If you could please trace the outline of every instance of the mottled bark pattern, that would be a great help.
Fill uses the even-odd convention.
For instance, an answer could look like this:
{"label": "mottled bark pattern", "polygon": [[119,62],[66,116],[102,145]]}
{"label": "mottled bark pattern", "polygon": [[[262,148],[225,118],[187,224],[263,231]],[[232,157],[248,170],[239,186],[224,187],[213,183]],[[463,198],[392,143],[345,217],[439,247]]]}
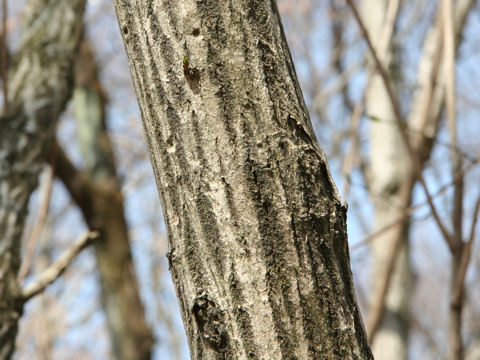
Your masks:
{"label": "mottled bark pattern", "polygon": [[346,213],[330,176],[325,157],[318,146],[298,84],[275,1],[259,0],[211,1],[204,0],[168,1],[117,1],[116,7],[140,106],[151,158],[164,210],[170,245],[169,260],[193,359],[372,359],[355,298],[349,263],[346,227]]}
{"label": "mottled bark pattern", "polygon": [[17,278],[20,260],[20,241],[27,210],[28,198],[36,186],[39,173],[43,165],[49,142],[54,132],[55,122],[69,97],[72,83],[73,61],[82,30],[82,16],[86,0],[33,0],[28,3],[24,14],[25,24],[21,47],[14,60],[15,63],[9,78],[9,113],[0,118],[0,359],[8,359],[13,351],[18,322],[22,312],[23,302],[19,299],[20,289]]}

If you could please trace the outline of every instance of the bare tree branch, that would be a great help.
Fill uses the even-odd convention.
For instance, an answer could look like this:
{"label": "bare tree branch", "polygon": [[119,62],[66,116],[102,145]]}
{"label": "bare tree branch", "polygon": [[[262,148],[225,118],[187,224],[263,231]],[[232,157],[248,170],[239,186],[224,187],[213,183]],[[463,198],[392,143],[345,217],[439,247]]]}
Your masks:
{"label": "bare tree branch", "polygon": [[480,209],[480,196],[477,200],[474,212],[471,228],[469,239],[464,247],[456,281],[457,287],[454,292],[454,295],[451,303],[455,305],[459,303],[463,293],[465,280],[466,275],[471,256],[471,249],[475,238],[475,234],[476,226]]}
{"label": "bare tree branch", "polygon": [[56,280],[65,270],[76,256],[85,248],[92,243],[95,239],[99,237],[99,232],[87,232],[82,235],[73,243],[71,247],[64,252],[57,260],[41,273],[38,279],[32,284],[23,289],[21,293],[21,300],[25,302],[45,290],[45,288]]}
{"label": "bare tree branch", "polygon": [[[377,238],[378,236],[391,229],[407,218],[412,214],[418,209],[428,204],[427,200],[417,204],[413,205],[406,209],[403,214],[389,224],[385,226],[377,231],[367,236],[362,240],[358,243],[350,247],[350,251],[353,251],[369,243]],[[476,165],[480,162],[480,158],[472,159],[470,164],[456,173],[453,179],[449,182],[440,187],[432,196],[435,198],[442,194],[458,181],[462,178]]]}

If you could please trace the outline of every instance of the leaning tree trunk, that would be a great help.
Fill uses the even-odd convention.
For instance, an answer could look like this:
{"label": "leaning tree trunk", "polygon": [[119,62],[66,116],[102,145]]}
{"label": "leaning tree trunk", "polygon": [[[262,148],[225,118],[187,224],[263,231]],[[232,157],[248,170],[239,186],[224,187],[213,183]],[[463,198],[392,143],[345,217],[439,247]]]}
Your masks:
{"label": "leaning tree trunk", "polygon": [[71,93],[74,57],[82,32],[82,17],[86,0],[32,0],[28,3],[24,16],[26,25],[20,49],[16,56],[17,60],[9,79],[9,112],[0,119],[0,359],[9,359],[13,351],[18,324],[23,308],[23,301],[20,296],[20,285],[17,280],[20,261],[20,243],[26,215],[29,196],[36,187],[38,177],[44,162],[47,148],[55,129],[55,123]]}
{"label": "leaning tree trunk", "polygon": [[342,206],[323,153],[317,143],[301,93],[283,31],[275,1],[262,0],[165,2],[145,0],[134,1],[116,0],[116,7],[140,106],[150,154],[163,206],[170,246],[169,260],[193,359],[372,359],[355,297],[349,261],[346,227],[346,208]]}

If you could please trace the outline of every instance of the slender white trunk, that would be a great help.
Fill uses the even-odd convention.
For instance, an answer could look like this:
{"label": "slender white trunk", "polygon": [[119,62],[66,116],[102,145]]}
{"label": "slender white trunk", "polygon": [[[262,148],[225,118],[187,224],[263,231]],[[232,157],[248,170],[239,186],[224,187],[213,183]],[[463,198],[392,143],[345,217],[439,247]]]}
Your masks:
{"label": "slender white trunk", "polygon": [[[404,175],[409,172],[409,156],[399,132],[390,99],[380,75],[376,72],[372,77],[366,95],[366,108],[367,116],[371,116],[375,120],[370,123],[370,152],[369,187],[375,207],[374,231],[377,231],[394,222],[402,215],[405,209],[410,204],[401,204],[399,193]],[[408,305],[410,293],[410,272],[408,246],[408,222],[403,222],[400,232],[404,238],[398,252],[396,263],[385,300],[382,320],[372,342],[372,349],[376,358],[380,359],[403,360],[407,359],[408,349],[407,335],[408,331]],[[389,1],[379,2],[375,0],[362,0],[362,13],[364,21],[378,55],[387,70],[395,60],[392,51],[391,40],[383,37],[387,21],[387,12]],[[372,244],[373,266],[373,286],[374,294],[378,292],[382,282],[392,246],[398,235],[398,229],[393,229],[378,236]]]}

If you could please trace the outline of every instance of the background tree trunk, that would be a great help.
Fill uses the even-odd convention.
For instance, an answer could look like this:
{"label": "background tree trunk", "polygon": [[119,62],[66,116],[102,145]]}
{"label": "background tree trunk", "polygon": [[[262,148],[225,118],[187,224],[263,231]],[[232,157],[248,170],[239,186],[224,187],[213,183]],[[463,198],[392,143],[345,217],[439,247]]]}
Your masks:
{"label": "background tree trunk", "polygon": [[150,154],[163,206],[170,247],[169,260],[193,359],[372,359],[355,297],[350,269],[346,228],[346,208],[342,206],[323,153],[318,146],[298,84],[278,13],[275,1],[257,0],[226,2],[192,1],[160,3],[143,0],[135,2],[116,0],[116,7],[140,106]]}
{"label": "background tree trunk", "polygon": [[[368,116],[372,117],[371,130],[371,157],[369,186],[372,194],[375,198],[375,228],[379,230],[391,224],[398,223],[392,229],[381,234],[372,245],[374,258],[374,299],[371,313],[375,318],[380,312],[379,323],[373,324],[369,322],[369,334],[375,356],[381,359],[385,358],[406,359],[408,354],[407,334],[409,325],[408,312],[408,304],[411,286],[411,272],[409,258],[408,231],[408,210],[411,205],[412,193],[420,169],[416,169],[401,137],[401,130],[396,124],[394,112],[383,82],[379,75],[375,75],[372,79],[366,95],[366,108]],[[422,51],[418,72],[418,84],[412,105],[407,117],[408,136],[412,143],[413,149],[422,167],[429,158],[438,132],[445,96],[445,83],[442,58],[442,24],[437,21],[428,32]],[[394,54],[382,45],[383,38],[374,35],[382,33],[387,16],[386,2],[382,7],[375,2],[365,0],[363,11],[367,29],[373,39],[377,54],[386,68],[395,68]],[[454,19],[456,36],[461,37],[467,16],[474,2],[470,0],[464,0],[457,3]],[[384,303],[378,303],[376,294],[381,293],[388,261],[392,261],[391,252],[397,252],[393,258],[395,266]],[[398,238],[402,239],[399,247],[395,249],[395,243]],[[395,84],[395,74],[390,74],[390,79]]]}
{"label": "background tree trunk", "polygon": [[[393,108],[381,76],[375,69],[374,61],[369,61],[373,73],[366,91],[365,104],[366,115],[377,119],[370,124],[370,160],[368,172],[368,183],[375,209],[374,222],[374,231],[377,231],[393,223],[403,216],[411,201],[412,181],[406,181],[403,176],[409,173],[410,159],[397,125]],[[408,353],[408,306],[411,293],[411,276],[408,240],[408,217],[400,222],[397,229],[393,229],[382,234],[372,243],[373,271],[373,285],[374,293],[378,292],[382,284],[392,246],[398,236],[402,237],[401,245],[397,251],[397,258],[382,312],[384,315],[375,334],[369,333],[373,353],[377,359],[406,360]],[[388,17],[393,1],[380,2],[373,0],[363,0],[362,5],[362,13],[366,26],[380,59],[387,69],[394,69],[397,61],[392,50],[392,40],[397,16]],[[390,73],[390,78],[395,84],[399,74]],[[377,311],[373,303],[372,314]],[[389,39],[384,38],[387,33],[391,34]],[[408,183],[408,189],[401,189]],[[407,193],[409,196],[402,196],[402,192]],[[399,5],[396,0],[397,12]]]}
{"label": "background tree trunk", "polygon": [[31,0],[24,12],[25,28],[20,49],[9,80],[9,113],[0,119],[0,291],[0,359],[8,359],[13,352],[19,319],[22,313],[23,303],[20,297],[20,285],[16,279],[20,263],[20,246],[29,197],[37,185],[37,178],[43,166],[49,144],[54,134],[56,121],[70,96],[72,87],[74,58],[82,32],[82,18],[86,0]]}
{"label": "background tree trunk", "polygon": [[112,145],[106,129],[105,116],[106,98],[98,78],[95,60],[87,41],[82,41],[76,67],[76,86],[73,96],[74,112],[77,128],[79,146],[85,165],[85,172],[78,171],[58,146],[53,151],[58,153],[53,159],[53,165],[57,173],[78,205],[89,228],[100,231],[101,236],[95,243],[95,251],[102,292],[102,300],[112,341],[112,348],[116,358],[121,360],[150,359],[153,342],[153,335],[146,322],[144,308],[141,300],[129,242],[128,228],[124,214],[123,198],[119,181],[116,176],[115,162]]}

